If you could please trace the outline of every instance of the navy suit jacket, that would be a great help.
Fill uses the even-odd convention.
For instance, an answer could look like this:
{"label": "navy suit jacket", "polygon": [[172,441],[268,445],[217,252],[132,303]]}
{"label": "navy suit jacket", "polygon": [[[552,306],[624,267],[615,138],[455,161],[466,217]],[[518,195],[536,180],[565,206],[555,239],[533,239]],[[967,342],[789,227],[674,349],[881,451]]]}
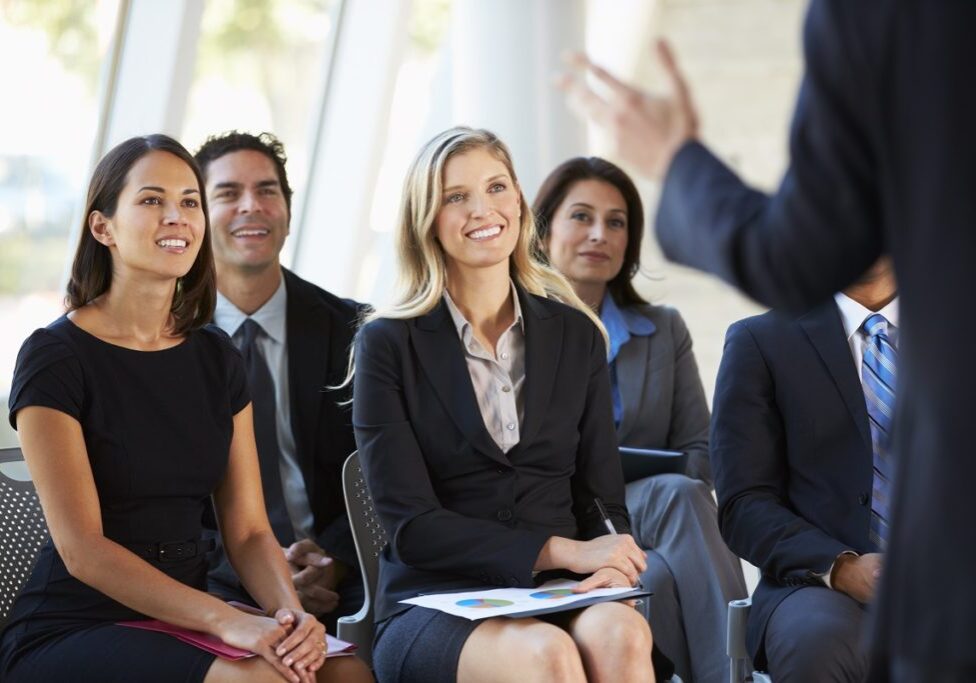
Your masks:
{"label": "navy suit jacket", "polygon": [[[314,541],[329,554],[349,566],[350,570],[340,590],[341,595],[353,591],[361,599],[361,579],[344,502],[341,473],[344,461],[355,448],[350,406],[338,404],[349,396],[325,388],[341,383],[346,373],[349,353],[360,308],[359,303],[339,298],[282,268],[287,294],[286,331],[292,432],[313,515]],[[211,578],[212,588],[226,597],[247,598],[223,552],[218,551],[212,562]],[[356,605],[343,605],[343,611],[355,610]]]}
{"label": "navy suit jacket", "polygon": [[884,252],[893,254],[900,294],[899,380],[894,439],[899,471],[894,480],[889,549],[877,608],[875,661],[898,654],[917,666],[930,663],[950,669],[976,666],[976,545],[972,541],[976,506],[972,422],[976,356],[971,350],[976,328],[972,302],[976,274],[976,90],[974,83],[976,3],[969,0],[813,0],[805,26],[806,73],[798,99],[791,138],[791,164],[777,193],[772,198],[748,188],[700,144],[690,142],[678,152],[667,173],[657,220],[658,235],[667,257],[716,273],[769,306],[804,310],[848,286]]}
{"label": "navy suit jacket", "polygon": [[485,428],[455,325],[443,300],[431,313],[408,320],[376,319],[362,328],[356,341],[353,421],[363,469],[376,509],[391,541],[381,555],[375,619],[379,622],[407,608],[397,601],[419,594],[491,585],[529,587],[536,584],[532,571],[540,550],[551,536],[588,539],[608,533],[592,501],[602,498],[618,531],[629,533],[622,472],[617,450],[604,340],[595,325],[577,309],[519,291],[525,329],[524,415],[518,445],[504,454]]}
{"label": "navy suit jacket", "polygon": [[820,578],[843,551],[870,552],[868,536],[873,469],[871,440],[863,392],[837,306],[832,300],[799,317],[773,312],[736,322],[729,328],[716,386],[711,429],[711,457],[719,504],[719,522],[724,539],[735,553],[758,567],[763,574],[754,594],[746,641],[757,665],[764,665],[761,647],[768,619],[778,604],[790,593],[803,585],[824,585]]}

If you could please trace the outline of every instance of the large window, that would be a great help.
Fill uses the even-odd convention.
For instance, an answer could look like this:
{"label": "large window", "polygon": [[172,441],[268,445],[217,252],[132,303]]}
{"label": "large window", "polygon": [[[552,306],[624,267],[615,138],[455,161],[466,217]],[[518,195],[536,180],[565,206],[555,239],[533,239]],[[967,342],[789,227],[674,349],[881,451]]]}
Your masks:
{"label": "large window", "polygon": [[27,0],[0,0],[0,92],[6,94],[0,112],[0,404],[3,408],[0,423],[0,447],[16,446],[16,437],[6,421],[7,397],[18,348],[31,331],[52,321],[63,312],[63,276],[72,246],[69,242],[82,209],[93,140],[98,127],[98,97],[103,67],[113,37],[119,0],[61,0],[52,3]]}
{"label": "large window", "polygon": [[192,152],[210,135],[234,129],[255,133],[266,131],[274,133],[284,142],[289,157],[288,170],[290,183],[299,197],[305,184],[311,145],[311,117],[318,106],[324,83],[329,43],[333,36],[337,10],[342,0],[207,0],[202,20],[198,51],[181,140]]}

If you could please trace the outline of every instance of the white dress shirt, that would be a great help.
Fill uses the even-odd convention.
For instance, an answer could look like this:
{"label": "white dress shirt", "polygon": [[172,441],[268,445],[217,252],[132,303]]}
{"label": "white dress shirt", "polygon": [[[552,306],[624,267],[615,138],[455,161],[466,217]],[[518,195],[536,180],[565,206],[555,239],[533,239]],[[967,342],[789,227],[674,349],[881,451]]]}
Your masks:
{"label": "white dress shirt", "polygon": [[464,348],[466,363],[483,420],[488,431],[501,450],[506,453],[520,441],[520,427],[524,411],[522,393],[525,376],[525,355],[524,322],[516,289],[512,283],[511,289],[514,305],[514,322],[498,339],[494,356],[482,346],[474,334],[471,325],[457,307],[446,290],[443,296]]}
{"label": "white dress shirt", "polygon": [[238,334],[239,328],[248,317],[258,323],[264,332],[256,341],[266,360],[275,388],[276,414],[276,433],[281,454],[280,475],[286,506],[297,539],[312,537],[314,524],[305,481],[297,458],[296,447],[290,420],[290,401],[286,330],[287,293],[283,277],[276,291],[267,302],[250,316],[242,312],[228,299],[218,292],[214,320],[215,324],[232,337],[236,345],[240,346],[242,334]]}

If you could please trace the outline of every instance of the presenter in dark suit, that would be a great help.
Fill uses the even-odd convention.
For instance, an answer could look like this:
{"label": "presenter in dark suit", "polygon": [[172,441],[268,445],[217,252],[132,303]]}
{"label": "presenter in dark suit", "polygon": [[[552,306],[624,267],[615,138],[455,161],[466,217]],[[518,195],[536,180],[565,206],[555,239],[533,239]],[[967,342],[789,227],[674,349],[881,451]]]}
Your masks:
{"label": "presenter in dark suit", "polygon": [[885,257],[858,283],[800,317],[776,311],[739,321],[730,327],[716,385],[711,441],[722,532],[733,551],[762,570],[748,622],[747,639],[755,664],[778,681],[864,681],[868,663],[862,630],[865,605],[873,601],[882,559],[873,524],[884,505],[888,485],[882,461],[875,472],[874,437],[881,433],[872,428],[871,360],[864,362],[864,353],[875,353],[864,324],[883,316],[894,365],[898,333],[898,303],[890,261]]}
{"label": "presenter in dark suit", "polygon": [[779,190],[773,197],[751,190],[697,141],[697,120],[688,89],[666,49],[663,60],[674,90],[673,97],[652,97],[626,86],[595,66],[592,72],[610,87],[608,99],[598,97],[579,78],[567,84],[574,102],[609,129],[622,156],[650,177],[666,176],[656,227],[666,254],[689,265],[712,271],[767,304],[803,310],[848,285],[884,252],[892,253],[902,301],[901,374],[894,440],[899,472],[894,485],[890,546],[875,622],[872,675],[877,679],[976,681],[976,583],[976,544],[970,543],[976,510],[976,458],[972,457],[971,405],[976,376],[976,356],[968,351],[968,340],[976,338],[976,317],[968,313],[976,253],[976,168],[971,161],[976,143],[976,91],[971,87],[976,3],[947,0],[887,0],[876,2],[812,1],[805,28],[806,73],[797,104],[791,140],[791,164]]}
{"label": "presenter in dark suit", "polygon": [[[289,231],[291,193],[285,169],[286,158],[281,143],[269,133],[258,136],[236,132],[210,137],[195,154],[205,179],[213,229],[218,293],[214,320],[244,352],[246,359],[263,359],[267,369],[256,375],[249,361],[249,379],[255,401],[255,422],[266,506],[273,528],[291,566],[295,586],[306,609],[322,616],[333,626],[337,617],[357,610],[362,601],[361,580],[345,509],[340,472],[345,458],[355,449],[349,408],[338,405],[345,396],[323,388],[340,383],[345,373],[358,307],[302,279],[280,266],[279,255]],[[218,551],[212,560],[211,590],[227,599],[249,599],[224,554]]]}
{"label": "presenter in dark suit", "polygon": [[[536,572],[567,570],[588,576],[580,588],[634,584],[645,565],[643,553],[629,535],[622,474],[617,456],[606,360],[606,342],[598,321],[559,275],[530,257],[534,225],[504,145],[488,131],[453,128],[428,141],[407,173],[398,237],[400,279],[404,286],[391,306],[374,314],[358,334],[355,356],[353,423],[366,478],[390,542],[381,556],[374,663],[379,681],[652,681],[650,629],[640,613],[623,603],[602,603],[544,620],[497,618],[474,622],[433,610],[397,603],[416,594],[486,586],[536,586]],[[602,499],[620,535],[609,535],[594,500]]]}
{"label": "presenter in dark suit", "polygon": [[719,532],[708,451],[709,410],[687,327],[677,309],[647,303],[634,288],[644,229],[642,200],[633,182],[618,166],[598,157],[577,157],[560,164],[543,182],[532,205],[548,261],[566,276],[581,299],[599,314],[610,339],[609,367],[617,437],[620,446],[683,451],[688,454],[687,470],[644,478],[626,484],[626,497],[634,538],[646,552],[648,567],[641,575],[642,586],[653,592],[648,613],[656,644],[672,661],[682,680],[704,683],[723,683],[728,680],[729,659],[725,653],[727,603],[747,595],[740,561],[728,549]]}

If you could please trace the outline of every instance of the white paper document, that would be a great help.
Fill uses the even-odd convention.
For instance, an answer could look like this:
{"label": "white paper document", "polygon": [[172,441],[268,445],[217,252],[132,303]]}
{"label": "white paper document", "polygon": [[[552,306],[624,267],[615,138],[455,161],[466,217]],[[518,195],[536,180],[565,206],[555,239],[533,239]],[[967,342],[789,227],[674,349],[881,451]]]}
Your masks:
{"label": "white paper document", "polygon": [[586,593],[573,593],[572,589],[581,582],[570,580],[554,580],[533,588],[485,588],[471,591],[428,594],[400,601],[404,603],[434,609],[471,620],[502,616],[527,616],[562,611],[601,602],[649,595],[646,591],[627,587],[594,589]]}

